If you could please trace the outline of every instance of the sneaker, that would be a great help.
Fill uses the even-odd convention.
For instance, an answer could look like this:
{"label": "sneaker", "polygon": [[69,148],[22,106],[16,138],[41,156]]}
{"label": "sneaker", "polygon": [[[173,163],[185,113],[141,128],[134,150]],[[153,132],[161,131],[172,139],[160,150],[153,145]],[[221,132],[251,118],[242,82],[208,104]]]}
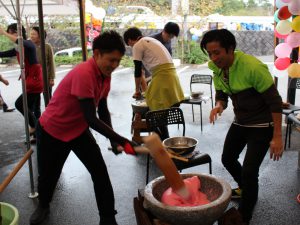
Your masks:
{"label": "sneaker", "polygon": [[240,199],[242,196],[242,189],[238,188],[234,188],[236,189],[232,189],[232,194],[231,198],[234,199]]}
{"label": "sneaker", "polygon": [[9,108],[6,103],[3,103],[3,112],[12,112],[16,109],[14,108]]}
{"label": "sneaker", "polygon": [[38,206],[33,213],[30,218],[30,225],[37,225],[43,222],[46,218],[49,213],[49,207],[43,207],[39,204]]}

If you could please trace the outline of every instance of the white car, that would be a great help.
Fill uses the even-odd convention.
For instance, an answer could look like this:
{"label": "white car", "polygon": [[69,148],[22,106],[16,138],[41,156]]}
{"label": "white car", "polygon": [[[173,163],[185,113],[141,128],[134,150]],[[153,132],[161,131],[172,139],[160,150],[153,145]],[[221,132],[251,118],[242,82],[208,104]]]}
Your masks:
{"label": "white car", "polygon": [[[82,48],[80,47],[75,47],[71,48],[62,50],[59,51],[54,54],[55,58],[57,56],[67,56],[71,57],[80,55],[81,57],[82,53]],[[92,50],[89,46],[88,48],[88,52],[91,52]]]}

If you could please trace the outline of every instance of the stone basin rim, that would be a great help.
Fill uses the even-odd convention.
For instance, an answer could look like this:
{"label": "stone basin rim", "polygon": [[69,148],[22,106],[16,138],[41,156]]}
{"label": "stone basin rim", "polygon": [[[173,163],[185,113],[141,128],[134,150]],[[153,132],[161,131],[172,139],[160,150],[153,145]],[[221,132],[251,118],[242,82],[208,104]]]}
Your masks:
{"label": "stone basin rim", "polygon": [[191,212],[190,213],[199,211],[200,210],[206,210],[219,205],[228,199],[229,195],[231,195],[231,188],[229,184],[224,180],[223,179],[210,174],[200,173],[181,173],[181,175],[188,177],[197,176],[201,176],[208,177],[212,179],[217,181],[221,186],[223,190],[221,195],[215,200],[209,203],[204,205],[187,207],[175,206],[169,206],[162,203],[161,201],[157,200],[152,191],[155,184],[163,180],[165,180],[165,176],[161,176],[153,180],[147,184],[144,191],[144,195],[147,196],[145,195],[152,197],[152,203],[158,206],[158,207],[162,207],[166,210],[185,211]]}

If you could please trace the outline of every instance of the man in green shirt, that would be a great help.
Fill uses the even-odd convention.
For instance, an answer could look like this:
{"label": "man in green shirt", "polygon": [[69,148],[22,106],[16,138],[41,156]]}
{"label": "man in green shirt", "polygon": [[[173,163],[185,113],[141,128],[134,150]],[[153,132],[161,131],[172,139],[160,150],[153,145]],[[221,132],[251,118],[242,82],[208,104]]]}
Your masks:
{"label": "man in green shirt", "polygon": [[[203,37],[200,45],[203,52],[208,54],[210,61],[208,66],[213,72],[213,79],[216,92],[216,106],[211,110],[210,117],[210,123],[214,122],[221,113],[226,109],[229,97],[232,101],[235,118],[226,136],[222,156],[222,163],[237,183],[239,187],[232,190],[232,198],[242,198],[239,207],[236,220],[242,221],[242,224],[248,224],[252,217],[253,210],[258,198],[258,184],[259,168],[269,148],[270,148],[270,158],[277,161],[281,158],[283,151],[281,128],[282,118],[281,112],[282,100],[273,82],[272,76],[268,70],[267,66],[256,58],[239,51],[235,51],[236,45],[236,41],[234,35],[226,29],[208,31]],[[240,154],[246,146],[246,153],[242,166],[238,160]],[[218,222],[223,225],[226,221],[226,216],[230,214],[235,210],[231,210]]]}

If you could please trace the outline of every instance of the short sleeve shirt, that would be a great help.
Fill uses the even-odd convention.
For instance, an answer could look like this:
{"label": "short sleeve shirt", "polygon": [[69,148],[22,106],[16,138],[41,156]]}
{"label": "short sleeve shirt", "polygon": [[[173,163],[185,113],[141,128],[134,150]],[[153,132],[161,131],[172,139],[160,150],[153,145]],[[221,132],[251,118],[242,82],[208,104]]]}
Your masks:
{"label": "short sleeve shirt", "polygon": [[150,70],[159,65],[170,63],[173,63],[172,58],[170,54],[163,44],[159,41],[151,37],[143,37],[134,45],[132,50],[133,52],[133,60],[143,61],[142,62],[144,66],[145,66],[147,70]]}
{"label": "short sleeve shirt", "polygon": [[103,76],[98,68],[94,58],[90,58],[89,60],[78,65],[66,75],[66,76],[60,83],[55,91],[51,100],[45,110],[40,119],[40,123],[44,130],[52,136],[62,141],[67,142],[81,135],[88,127],[88,125],[84,117],[84,115],[81,109],[80,103],[78,98],[93,98],[95,103],[95,107],[99,104],[100,99],[107,98],[110,88],[111,78]]}

